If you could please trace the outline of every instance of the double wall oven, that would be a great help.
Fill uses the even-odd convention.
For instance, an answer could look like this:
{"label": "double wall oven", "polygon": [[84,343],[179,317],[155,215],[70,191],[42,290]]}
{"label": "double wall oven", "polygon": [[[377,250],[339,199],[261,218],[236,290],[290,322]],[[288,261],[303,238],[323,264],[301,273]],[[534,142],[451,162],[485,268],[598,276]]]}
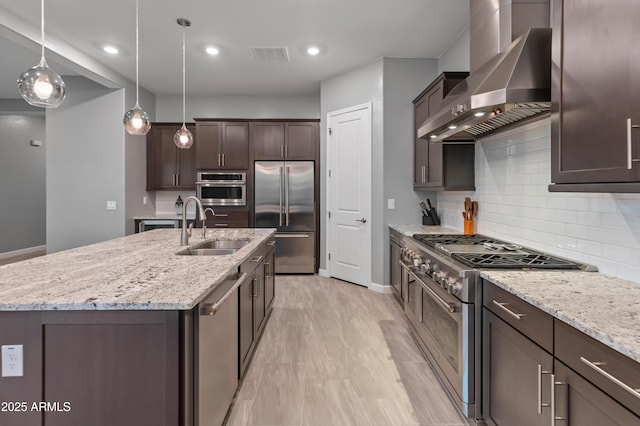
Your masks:
{"label": "double wall oven", "polygon": [[398,239],[398,235],[392,234],[391,242],[392,258],[395,253],[398,262],[400,279],[394,286],[394,292],[402,306],[416,341],[463,414],[470,419],[477,419],[480,423],[481,367],[481,326],[482,294],[479,270],[484,268],[515,269],[535,268],[558,269],[585,269],[582,265],[480,235],[416,234],[411,238]]}

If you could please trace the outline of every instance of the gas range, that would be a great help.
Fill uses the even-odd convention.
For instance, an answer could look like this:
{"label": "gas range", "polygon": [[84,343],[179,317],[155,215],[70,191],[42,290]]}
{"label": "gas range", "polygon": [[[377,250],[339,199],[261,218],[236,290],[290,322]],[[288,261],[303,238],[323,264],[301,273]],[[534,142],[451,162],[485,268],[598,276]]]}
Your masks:
{"label": "gas range", "polygon": [[538,252],[518,245],[505,242],[478,234],[468,235],[428,234],[414,234],[413,238],[424,245],[456,260],[469,267],[479,269],[491,268],[502,269],[572,269],[593,270],[592,266],[577,263],[558,257]]}

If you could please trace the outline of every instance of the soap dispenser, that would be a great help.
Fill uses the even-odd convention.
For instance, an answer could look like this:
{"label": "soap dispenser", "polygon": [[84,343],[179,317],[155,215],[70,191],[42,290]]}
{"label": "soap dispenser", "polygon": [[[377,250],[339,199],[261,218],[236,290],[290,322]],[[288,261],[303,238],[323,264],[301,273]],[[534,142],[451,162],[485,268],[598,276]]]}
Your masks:
{"label": "soap dispenser", "polygon": [[182,200],[180,195],[179,195],[175,203],[176,212],[178,216],[180,216],[182,215],[183,207],[183,200]]}

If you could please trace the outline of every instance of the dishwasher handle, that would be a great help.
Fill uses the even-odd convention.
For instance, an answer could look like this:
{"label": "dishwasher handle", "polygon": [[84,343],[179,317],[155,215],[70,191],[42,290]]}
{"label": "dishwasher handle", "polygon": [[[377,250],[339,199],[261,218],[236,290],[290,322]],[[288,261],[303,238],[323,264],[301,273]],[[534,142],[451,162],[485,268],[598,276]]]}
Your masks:
{"label": "dishwasher handle", "polygon": [[243,273],[236,281],[230,289],[214,304],[207,307],[203,310],[202,314],[212,316],[216,314],[222,305],[231,295],[238,287],[240,287],[247,277],[247,273]]}

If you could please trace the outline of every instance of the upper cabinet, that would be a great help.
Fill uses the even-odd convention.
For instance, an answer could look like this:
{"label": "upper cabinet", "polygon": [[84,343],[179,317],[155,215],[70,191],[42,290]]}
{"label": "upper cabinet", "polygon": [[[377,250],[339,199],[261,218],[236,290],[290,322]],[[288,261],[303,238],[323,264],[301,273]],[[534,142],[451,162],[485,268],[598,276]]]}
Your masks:
{"label": "upper cabinet", "polygon": [[249,123],[246,121],[234,121],[230,122],[220,121],[199,121],[196,125],[196,141],[195,145],[196,157],[196,168],[200,170],[230,169],[245,170],[249,169]]}
{"label": "upper cabinet", "polygon": [[318,122],[299,121],[283,122],[274,122],[266,121],[264,122],[252,122],[250,131],[252,140],[254,156],[254,160],[315,160],[319,134]]}
{"label": "upper cabinet", "polygon": [[[180,129],[182,123],[154,123],[146,137],[147,151],[147,190],[171,190],[176,189],[195,190],[196,172],[196,156],[194,148],[186,149],[177,148],[173,140],[175,132]],[[186,126],[191,132],[195,132],[195,127],[192,123]]]}
{"label": "upper cabinet", "polygon": [[[549,191],[626,192],[640,192],[640,92],[640,53],[634,43],[640,36],[640,28],[632,18],[640,15],[640,3],[636,0],[614,0],[605,7],[598,0],[555,0],[553,18],[552,75],[551,185]],[[593,31],[595,27],[607,28],[607,31]]]}
{"label": "upper cabinet", "polygon": [[433,82],[413,101],[414,107],[414,189],[474,190],[474,145],[472,140],[468,143],[460,142],[449,145],[433,142],[418,138],[418,130],[429,117],[437,113],[448,93],[469,74],[465,72],[444,72]]}

